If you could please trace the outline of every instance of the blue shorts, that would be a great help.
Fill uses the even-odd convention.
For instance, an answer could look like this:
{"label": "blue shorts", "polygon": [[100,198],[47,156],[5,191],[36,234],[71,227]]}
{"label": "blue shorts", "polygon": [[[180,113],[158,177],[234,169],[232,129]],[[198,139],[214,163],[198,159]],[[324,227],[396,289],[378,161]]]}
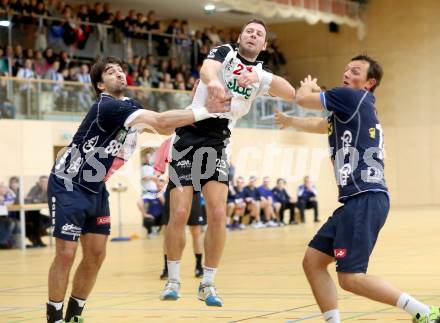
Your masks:
{"label": "blue shorts", "polygon": [[144,206],[146,213],[151,215],[155,218],[159,218],[162,216],[163,210],[163,206],[159,198],[143,198]]}
{"label": "blue shorts", "polygon": [[344,205],[335,210],[333,214],[315,235],[308,246],[334,257],[336,261],[336,268],[337,272],[357,273],[366,273],[368,267],[369,259],[381,229],[385,222],[389,211],[389,198],[387,194],[383,192],[366,192],[349,198]]}
{"label": "blue shorts", "polygon": [[64,240],[77,241],[81,234],[92,233],[110,235],[110,214],[108,197],[109,195],[104,185],[97,195],[78,185],[73,184],[73,190],[67,190],[62,179],[57,178],[53,173],[49,178],[48,189],[48,202],[51,215],[53,231],[53,236]]}

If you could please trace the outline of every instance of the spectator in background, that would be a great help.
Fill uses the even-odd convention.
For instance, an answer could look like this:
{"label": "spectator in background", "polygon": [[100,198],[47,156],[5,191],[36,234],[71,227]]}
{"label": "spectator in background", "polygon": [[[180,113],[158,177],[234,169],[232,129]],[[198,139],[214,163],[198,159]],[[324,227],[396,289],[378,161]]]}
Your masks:
{"label": "spectator in background", "polygon": [[286,183],[283,178],[278,178],[275,186],[272,191],[275,204],[275,212],[277,213],[277,217],[279,218],[281,223],[284,223],[284,213],[286,210],[290,210],[290,215],[289,224],[298,224],[295,219],[295,212],[296,200],[290,196],[285,188]]}
{"label": "spectator in background", "polygon": [[278,220],[276,217],[274,209],[274,204],[272,190],[270,187],[270,178],[267,176],[263,178],[263,183],[258,189],[259,195],[260,193],[261,208],[265,217],[266,225],[270,227],[275,227],[279,225]]}
{"label": "spectator in background", "polygon": [[297,206],[300,212],[301,222],[305,222],[305,209],[314,209],[314,222],[319,222],[318,209],[318,204],[316,199],[317,195],[317,191],[315,186],[311,182],[309,176],[304,176],[304,183],[298,187],[298,199]]}
{"label": "spectator in background", "polygon": [[142,215],[143,219],[143,226],[147,231],[147,238],[150,239],[154,237],[158,231],[156,228],[160,228],[162,221],[162,216],[164,211],[165,197],[162,191],[164,184],[163,179],[162,181],[158,181],[157,190],[156,192],[146,191],[143,192],[142,197],[138,202],[138,207]]}
{"label": "spectator in background", "polygon": [[10,249],[13,245],[11,240],[12,234],[16,225],[12,218],[9,217],[7,206],[13,204],[15,199],[15,195],[4,183],[0,183],[0,249]]}
{"label": "spectator in background", "polygon": [[156,194],[158,190],[157,183],[157,176],[155,175],[152,156],[154,151],[149,150],[144,153],[142,160],[141,175],[141,182],[143,194],[149,193]]}
{"label": "spectator in background", "polygon": [[242,223],[242,219],[245,213],[246,205],[244,198],[244,180],[241,176],[237,180],[237,185],[235,188],[232,183],[230,183],[228,192],[227,201],[227,215],[226,224],[228,228],[233,229],[244,229],[245,225]]}
{"label": "spectator in background", "polygon": [[[26,211],[26,235],[31,242],[33,244],[28,247],[46,247],[41,238],[49,226],[49,217],[43,215],[38,211]],[[28,193],[25,199],[25,203],[31,204],[42,203],[47,203],[47,194],[48,176],[40,176],[39,180],[31,189]]]}
{"label": "spectator in background", "polygon": [[80,89],[78,99],[79,97],[79,103],[81,110],[86,111],[92,106],[93,102],[92,93],[91,80],[89,72],[89,66],[86,64],[82,64],[80,68],[80,72],[77,75],[78,82],[79,82],[85,85]]}
{"label": "spectator in background", "polygon": [[34,59],[33,63],[34,67],[34,71],[37,77],[42,78],[45,73],[46,73],[47,69],[46,60],[45,60],[41,51],[37,50],[34,54]]}
{"label": "spectator in background", "polygon": [[[33,106],[32,101],[33,99],[34,85],[31,81],[21,80],[16,82],[20,84],[19,88],[21,105],[20,106],[20,113],[26,114],[31,111]],[[27,58],[24,62],[24,67],[19,69],[17,74],[17,78],[28,79],[26,80],[31,80],[35,79],[35,74],[32,68],[32,60]]]}
{"label": "spectator in background", "polygon": [[248,185],[244,189],[244,193],[246,205],[246,211],[249,212],[251,219],[250,224],[253,219],[260,228],[264,226],[261,221],[260,214],[261,211],[260,196],[259,192],[256,186],[256,177],[252,175],[249,179]]}

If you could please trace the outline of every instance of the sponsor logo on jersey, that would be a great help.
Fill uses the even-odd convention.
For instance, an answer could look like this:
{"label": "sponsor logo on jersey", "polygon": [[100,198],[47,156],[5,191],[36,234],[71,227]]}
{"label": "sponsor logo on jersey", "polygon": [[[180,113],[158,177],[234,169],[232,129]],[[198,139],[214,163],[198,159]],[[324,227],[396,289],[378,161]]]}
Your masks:
{"label": "sponsor logo on jersey", "polygon": [[347,249],[334,249],[334,257],[337,259],[341,259],[346,257],[347,253]]}
{"label": "sponsor logo on jersey", "polygon": [[110,216],[101,216],[96,218],[96,224],[99,225],[103,225],[110,224],[111,220],[110,222]]}
{"label": "sponsor logo on jersey", "polygon": [[352,172],[352,168],[350,164],[344,164],[342,168],[339,171],[339,182],[341,186],[346,186],[347,184],[347,180],[349,179],[350,175]]}
{"label": "sponsor logo on jersey", "polygon": [[98,141],[99,137],[98,135],[94,137],[86,141],[86,142],[83,147],[83,152],[85,153],[89,153],[87,152],[93,151]]}
{"label": "sponsor logo on jersey", "polygon": [[216,48],[213,49],[212,48],[207,56],[207,58],[215,58],[215,53],[216,53],[218,49]]}
{"label": "sponsor logo on jersey", "polygon": [[328,136],[331,136],[333,133],[333,124],[331,123],[328,124],[328,130],[327,128],[328,132]]}
{"label": "sponsor logo on jersey", "polygon": [[376,128],[369,128],[369,135],[371,139],[375,139],[376,137]]}
{"label": "sponsor logo on jersey", "polygon": [[233,92],[243,95],[246,98],[244,99],[249,99],[252,93],[252,88],[247,88],[239,86],[236,78],[235,77],[232,83],[232,81],[228,82],[227,87]]}
{"label": "sponsor logo on jersey", "polygon": [[343,149],[345,155],[347,155],[349,152],[348,148],[351,147],[352,139],[352,134],[349,130],[345,130],[341,138],[342,142]]}
{"label": "sponsor logo on jersey", "polygon": [[76,236],[80,236],[82,231],[82,230],[80,227],[76,226],[73,224],[67,224],[67,223],[61,227],[61,233],[67,235],[71,235],[73,240]]}
{"label": "sponsor logo on jersey", "polygon": [[177,163],[177,167],[186,168],[192,167],[191,166],[192,164],[190,160],[181,160]]}

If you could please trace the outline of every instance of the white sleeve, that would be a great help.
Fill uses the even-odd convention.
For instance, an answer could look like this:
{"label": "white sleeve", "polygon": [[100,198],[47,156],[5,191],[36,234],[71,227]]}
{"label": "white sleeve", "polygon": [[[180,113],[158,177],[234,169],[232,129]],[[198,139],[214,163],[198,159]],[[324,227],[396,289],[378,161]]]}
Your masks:
{"label": "white sleeve", "polygon": [[133,121],[141,114],[142,114],[143,109],[139,109],[129,115],[126,119],[124,123],[124,127],[128,128],[128,125]]}
{"label": "white sleeve", "polygon": [[261,78],[260,86],[259,90],[259,94],[260,96],[269,94],[270,86],[272,82],[273,76],[273,74],[264,70],[263,69],[259,75]]}

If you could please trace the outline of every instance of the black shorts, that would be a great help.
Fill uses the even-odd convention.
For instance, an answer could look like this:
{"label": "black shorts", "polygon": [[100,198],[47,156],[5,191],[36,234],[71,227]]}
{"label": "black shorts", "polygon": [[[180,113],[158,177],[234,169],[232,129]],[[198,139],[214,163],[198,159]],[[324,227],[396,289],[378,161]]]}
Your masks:
{"label": "black shorts", "polygon": [[81,234],[90,233],[94,233],[106,235],[110,235],[110,214],[108,197],[109,195],[104,185],[97,195],[78,185],[74,184],[72,190],[67,190],[62,180],[51,174],[48,184],[48,203],[51,216],[53,231],[53,236],[65,240],[77,241]]}
{"label": "black shorts", "polygon": [[210,147],[196,147],[190,146],[185,148],[180,146],[173,147],[172,160],[169,164],[169,174],[170,180],[168,185],[172,187],[193,186],[195,191],[200,191],[204,185],[210,181],[217,181],[228,185],[229,169],[226,147],[225,145]]}
{"label": "black shorts", "polygon": [[[205,209],[204,205],[201,205],[201,194],[202,193],[198,192],[193,195],[191,211],[186,225],[193,226],[202,225],[206,225],[206,216]],[[170,211],[170,201],[169,195],[170,197],[169,191],[168,191],[166,195],[167,197],[165,201],[164,212],[162,218],[162,224],[167,225],[169,221]],[[167,190],[170,190],[168,187]]]}
{"label": "black shorts", "polygon": [[337,272],[358,273],[366,273],[368,267],[369,259],[381,229],[385,222],[387,217],[390,205],[388,195],[383,192],[365,192],[350,198],[343,206],[339,207],[315,235],[309,244],[309,246],[335,258]]}

